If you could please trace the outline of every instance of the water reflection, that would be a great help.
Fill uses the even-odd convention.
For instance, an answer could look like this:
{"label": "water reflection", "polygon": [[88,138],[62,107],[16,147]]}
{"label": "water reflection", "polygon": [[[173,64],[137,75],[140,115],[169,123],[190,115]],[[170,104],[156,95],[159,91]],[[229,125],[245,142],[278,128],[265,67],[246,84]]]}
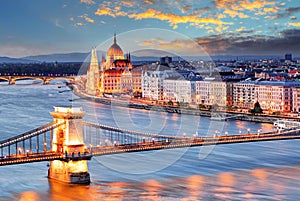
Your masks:
{"label": "water reflection", "polygon": [[15,196],[15,200],[27,201],[48,200],[54,201],[101,200],[113,201],[130,200],[149,200],[153,201],[164,200],[180,200],[184,201],[197,200],[285,200],[293,200],[297,199],[299,195],[300,181],[297,176],[300,172],[300,165],[293,168],[257,168],[250,170],[227,172],[223,172],[213,175],[194,174],[186,177],[178,177],[154,178],[138,181],[124,181],[116,182],[94,181],[89,185],[72,185],[66,184],[53,180],[49,180],[49,188],[48,192],[30,191],[24,191]]}
{"label": "water reflection", "polygon": [[143,192],[141,194],[141,199],[151,200],[154,201],[161,200],[160,196],[159,196],[162,186],[159,182],[153,179],[152,179],[145,181],[145,182],[143,186]]}
{"label": "water reflection", "polygon": [[41,200],[39,195],[37,195],[39,194],[33,191],[27,191],[22,193],[21,194],[19,200],[20,201],[37,201]]}

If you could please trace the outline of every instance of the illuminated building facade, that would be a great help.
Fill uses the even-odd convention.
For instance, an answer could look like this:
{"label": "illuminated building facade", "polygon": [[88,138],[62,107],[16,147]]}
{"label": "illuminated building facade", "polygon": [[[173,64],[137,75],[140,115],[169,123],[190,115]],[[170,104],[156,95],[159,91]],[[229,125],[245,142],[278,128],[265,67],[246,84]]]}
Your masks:
{"label": "illuminated building facade", "polygon": [[246,81],[248,80],[236,83],[233,84],[233,106],[240,108],[249,108],[249,109],[253,107],[257,99],[255,91],[255,83],[252,81]]}
{"label": "illuminated building facade", "polygon": [[255,89],[258,97],[257,97],[262,109],[271,112],[275,111],[288,112],[292,111],[293,103],[293,92],[297,93],[295,92],[297,91],[292,89],[300,86],[300,82],[286,81],[260,81],[255,87]]}
{"label": "illuminated building facade", "polygon": [[138,70],[134,70],[131,62],[130,53],[126,55],[125,59],[123,51],[117,43],[116,35],[114,35],[114,43],[110,47],[107,52],[106,57],[102,56],[101,64],[99,69],[98,61],[96,51],[95,49],[92,50],[91,59],[89,68],[87,72],[87,79],[85,88],[86,93],[99,96],[105,93],[118,93],[141,92],[141,77],[142,73]]}

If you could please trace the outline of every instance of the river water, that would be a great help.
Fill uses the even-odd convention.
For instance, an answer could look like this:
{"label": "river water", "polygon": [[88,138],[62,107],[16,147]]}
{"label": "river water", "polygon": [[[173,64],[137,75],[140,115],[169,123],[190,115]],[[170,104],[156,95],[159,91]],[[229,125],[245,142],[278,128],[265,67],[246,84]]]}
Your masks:
{"label": "river water", "polygon": [[[0,167],[0,200],[52,200],[56,201],[67,200],[183,200],[297,200],[300,196],[300,159],[299,140],[262,142],[228,145],[221,145],[205,147],[199,147],[132,153],[98,157],[94,157],[88,164],[92,183],[88,185],[70,185],[47,179],[47,162],[35,163]],[[79,99],[70,92],[58,93],[67,89],[54,84],[45,86],[38,84],[31,85],[23,84],[9,86],[5,85],[0,85],[0,141],[53,121],[49,112],[53,110],[53,106],[81,106],[86,112],[85,120],[94,122],[133,130],[170,135],[182,135],[191,136],[196,133],[200,136],[214,135],[217,129],[220,134],[226,133],[230,134],[246,133],[249,127],[252,133],[260,129],[270,131],[273,125],[238,121],[216,122],[203,117],[121,108],[113,105],[104,105]]]}

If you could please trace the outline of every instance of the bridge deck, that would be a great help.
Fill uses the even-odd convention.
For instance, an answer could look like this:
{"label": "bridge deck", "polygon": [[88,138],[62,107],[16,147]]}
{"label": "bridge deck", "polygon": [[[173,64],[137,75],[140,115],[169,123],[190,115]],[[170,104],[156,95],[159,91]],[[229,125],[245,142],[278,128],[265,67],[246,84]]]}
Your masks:
{"label": "bridge deck", "polygon": [[[127,130],[84,122],[85,126],[89,126],[98,129],[115,132],[103,133],[104,140],[110,140],[110,143],[105,143],[105,145],[99,146],[101,145],[86,147],[86,148],[84,153],[61,153],[50,151],[53,149],[47,149],[46,138],[45,132],[50,131],[62,124],[50,123],[33,130],[9,139],[0,142],[1,153],[0,160],[0,166],[24,163],[27,163],[43,161],[60,160],[67,161],[74,160],[90,160],[93,156],[97,156],[113,154],[118,154],[128,152],[137,152],[164,149],[168,149],[188,147],[199,146],[204,146],[224,144],[245,143],[263,141],[283,140],[300,139],[300,128],[296,127],[291,129],[287,129],[280,133],[275,132],[256,134],[228,135],[224,136],[204,137],[199,137],[171,136],[139,132]],[[26,145],[25,140],[29,140],[29,146],[31,149],[31,137],[42,135],[43,133],[44,140],[42,144],[44,152],[38,148],[39,142],[35,142],[37,147],[34,154],[30,149],[25,152],[24,146]],[[116,135],[118,138],[120,134],[126,139],[133,135],[133,137],[131,141],[126,140],[114,141],[116,138],[111,135]],[[11,145],[15,145],[15,151],[10,152]],[[23,151],[18,151],[19,146],[23,147]],[[9,152],[3,152],[4,149]],[[49,135],[51,140],[52,135]]]}
{"label": "bridge deck", "polygon": [[256,134],[250,134],[229,136],[207,137],[192,138],[188,138],[179,140],[172,140],[167,142],[165,141],[157,141],[150,143],[149,142],[143,143],[139,143],[120,145],[101,147],[94,147],[90,150],[92,150],[92,155],[95,156],[107,155],[124,153],[129,152],[136,152],[156,150],[165,149],[169,149],[189,147],[200,146],[218,145],[223,144],[246,143],[253,142],[266,141],[283,140],[300,139],[299,131],[291,131],[284,134],[280,133]]}

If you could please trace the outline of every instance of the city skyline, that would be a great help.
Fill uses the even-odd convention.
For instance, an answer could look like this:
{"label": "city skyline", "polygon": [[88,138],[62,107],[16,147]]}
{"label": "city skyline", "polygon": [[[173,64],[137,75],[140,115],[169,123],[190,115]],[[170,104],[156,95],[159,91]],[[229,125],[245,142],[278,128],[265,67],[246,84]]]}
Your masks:
{"label": "city skyline", "polygon": [[[193,1],[189,0],[183,1],[178,0],[173,2],[149,0],[129,0],[119,2],[84,0],[57,2],[47,2],[33,1],[29,3],[12,0],[2,2],[0,18],[2,26],[0,42],[0,56],[17,57],[56,53],[87,52],[92,48],[107,40],[110,45],[114,31],[118,34],[131,32],[134,41],[120,38],[120,43],[126,52],[138,48],[169,49],[186,46],[190,47],[186,52],[186,56],[193,54],[194,46],[189,44],[194,40],[210,55],[252,55],[256,54],[269,55],[282,55],[289,52],[296,56],[300,55],[299,45],[300,33],[299,27],[300,9],[296,0],[278,1],[269,0],[265,1],[257,0],[240,2],[236,0],[214,0],[206,2]],[[133,32],[131,31],[137,29],[146,31],[150,28],[163,29],[162,34],[144,36],[140,31]]]}

